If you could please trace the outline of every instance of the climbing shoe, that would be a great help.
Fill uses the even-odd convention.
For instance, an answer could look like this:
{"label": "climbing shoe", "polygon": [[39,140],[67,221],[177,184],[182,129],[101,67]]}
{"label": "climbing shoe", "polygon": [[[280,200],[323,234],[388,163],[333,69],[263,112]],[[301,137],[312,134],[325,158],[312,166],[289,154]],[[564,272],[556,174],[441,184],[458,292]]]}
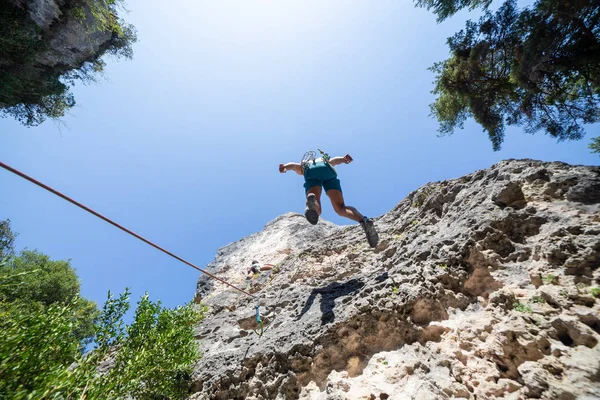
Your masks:
{"label": "climbing shoe", "polygon": [[310,193],[307,197],[306,203],[305,216],[309,223],[316,225],[318,222],[319,216],[317,210],[317,205],[316,194]]}
{"label": "climbing shoe", "polygon": [[372,220],[365,217],[360,223],[367,237],[368,242],[370,246],[370,247],[374,248],[378,245],[379,238],[378,234],[374,226],[374,224]]}

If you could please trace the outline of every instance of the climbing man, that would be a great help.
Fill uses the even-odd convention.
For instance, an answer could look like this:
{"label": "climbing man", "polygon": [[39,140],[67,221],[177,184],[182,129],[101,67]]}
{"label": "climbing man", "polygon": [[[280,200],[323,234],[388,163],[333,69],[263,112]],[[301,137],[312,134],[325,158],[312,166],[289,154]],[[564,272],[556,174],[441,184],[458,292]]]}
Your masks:
{"label": "climbing man", "polygon": [[250,279],[257,274],[259,274],[261,270],[262,271],[270,270],[276,266],[272,264],[260,264],[257,260],[253,260],[251,266],[247,267],[247,275],[246,280]]}
{"label": "climbing man", "polygon": [[336,171],[333,167],[343,163],[348,164],[353,161],[352,157],[348,154],[342,157],[335,157],[331,158],[325,153],[319,149],[322,157],[315,159],[315,152],[311,151],[307,152],[300,163],[291,162],[279,165],[279,172],[284,173],[291,170],[304,177],[305,182],[304,185],[306,197],[306,202],[305,217],[313,225],[317,224],[320,215],[322,211],[320,199],[323,187],[324,187],[327,194],[336,213],[341,216],[359,222],[365,232],[368,242],[371,247],[376,247],[378,243],[379,237],[372,220],[362,215],[356,208],[345,205],[341,187]]}

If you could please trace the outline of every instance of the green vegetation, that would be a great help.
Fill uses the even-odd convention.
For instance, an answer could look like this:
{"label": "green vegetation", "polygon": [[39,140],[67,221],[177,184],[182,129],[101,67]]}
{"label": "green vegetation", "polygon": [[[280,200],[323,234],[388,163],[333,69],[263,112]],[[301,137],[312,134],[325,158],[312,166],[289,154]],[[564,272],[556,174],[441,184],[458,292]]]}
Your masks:
{"label": "green vegetation", "polygon": [[600,136],[598,137],[592,138],[591,142],[588,147],[589,147],[592,153],[596,153],[600,154]]}
{"label": "green vegetation", "polygon": [[433,192],[441,188],[441,185],[437,184],[432,184],[428,185],[419,192],[415,197],[412,203],[411,202],[411,207],[416,208],[420,208],[428,199]]}
{"label": "green vegetation", "polygon": [[[179,398],[188,393],[189,375],[199,354],[194,338],[193,325],[201,319],[203,314],[189,305],[175,309],[163,309],[159,303],[151,302],[146,294],[138,303],[134,322],[125,328],[122,318],[129,307],[127,291],[118,298],[109,297],[94,326],[96,346],[91,353],[83,355],[80,350],[79,342],[73,332],[73,312],[81,308],[78,298],[66,305],[53,304],[47,307],[35,302],[0,302],[0,328],[3,333],[0,343],[0,393],[11,393],[13,399],[44,399],[48,398],[75,399],[85,398],[96,399],[105,398],[110,399],[125,398],[128,394],[141,399],[157,398]],[[102,371],[97,370],[106,361],[111,366]]]}
{"label": "green vegetation", "polygon": [[269,279],[265,287],[269,287],[274,279],[279,274],[280,270],[281,263],[279,263],[271,270],[270,274]]}
{"label": "green vegetation", "polygon": [[14,252],[14,242],[16,238],[16,234],[12,232],[9,219],[0,222],[0,260],[6,257],[11,256]]}
{"label": "green vegetation", "polygon": [[545,300],[540,296],[532,296],[530,302],[535,303],[545,303]]}
{"label": "green vegetation", "polygon": [[580,282],[576,285],[578,292],[582,293],[586,293],[587,292],[593,296],[593,297],[600,298],[600,287],[592,287],[588,289],[587,288],[586,284],[582,282]]}
{"label": "green vegetation", "polygon": [[446,264],[438,264],[438,267],[444,270],[448,268],[448,265]]}
{"label": "green vegetation", "polygon": [[[140,399],[184,398],[188,393],[190,377],[194,363],[200,356],[194,333],[194,327],[204,316],[206,309],[195,307],[191,304],[173,309],[163,308],[159,302],[152,302],[147,294],[138,301],[132,324],[126,325],[122,319],[129,308],[129,290],[115,298],[109,293],[108,300],[100,311],[93,302],[80,297],[78,277],[68,261],[53,261],[47,256],[35,251],[23,251],[17,256],[12,256],[0,266],[0,379],[0,394],[10,393],[12,399],[121,399],[130,396]],[[8,221],[4,221],[5,236],[13,235]],[[84,355],[84,345],[93,343],[93,349]]]}
{"label": "green vegetation", "polygon": [[75,67],[59,63],[52,67],[39,61],[52,51],[49,40],[50,35],[34,23],[26,10],[12,5],[5,6],[0,13],[0,68],[0,117],[12,116],[25,126],[35,126],[50,118],[60,118],[76,103],[70,88],[78,81],[86,83],[95,81],[95,76],[102,71],[105,65],[101,58],[107,53],[118,58],[132,58],[132,44],[137,40],[134,28],[118,17],[118,12],[124,3],[120,0],[66,0],[63,5],[64,11],[59,21],[73,18],[85,26],[90,35],[95,34],[99,31],[111,34],[110,40],[94,56]]}
{"label": "green vegetation", "polygon": [[24,303],[28,308],[31,304],[42,307],[57,306],[68,307],[74,336],[83,346],[89,342],[93,335],[93,324],[98,315],[98,311],[95,303],[79,297],[80,287],[79,279],[68,261],[51,261],[49,257],[35,251],[23,251],[19,256],[13,257],[0,267],[0,303]]}
{"label": "green vegetation", "polygon": [[542,278],[543,282],[547,285],[552,284],[557,284],[558,282],[558,277],[552,274],[548,274]]}
{"label": "green vegetation", "polygon": [[513,306],[514,310],[524,313],[532,313],[533,311],[531,307],[531,306],[528,305],[520,302],[518,302]]}
{"label": "green vegetation", "polygon": [[[430,110],[440,123],[439,133],[451,135],[457,127],[462,128],[466,118],[474,118],[486,131],[495,150],[500,150],[506,125],[524,126],[526,133],[542,131],[560,141],[582,138],[585,132],[582,125],[600,121],[600,23],[600,7],[596,0],[565,1],[561,0],[538,0],[529,8],[518,9],[515,0],[505,0],[496,13],[486,12],[478,22],[468,21],[465,28],[447,40],[452,55],[447,60],[435,63],[431,69],[436,75],[434,93],[437,97]],[[415,0],[417,5],[432,10],[441,22],[463,8],[487,8],[492,0]],[[596,138],[590,146],[594,152],[600,149],[600,139]]]}

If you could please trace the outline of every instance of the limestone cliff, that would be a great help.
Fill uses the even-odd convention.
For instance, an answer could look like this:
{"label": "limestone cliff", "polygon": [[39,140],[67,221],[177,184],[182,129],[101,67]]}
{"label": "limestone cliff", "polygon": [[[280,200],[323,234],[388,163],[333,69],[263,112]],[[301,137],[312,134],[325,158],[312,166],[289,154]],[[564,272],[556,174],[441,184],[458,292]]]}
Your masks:
{"label": "limestone cliff", "polygon": [[0,8],[0,116],[4,113],[11,115],[26,125],[36,125],[44,121],[46,117],[59,118],[76,103],[69,89],[76,80],[93,81],[95,75],[105,66],[102,57],[106,52],[119,57],[132,58],[132,45],[136,40],[135,29],[117,16],[117,10],[123,0],[7,0]]}
{"label": "limestone cliff", "polygon": [[[259,296],[266,328],[262,338],[255,335],[254,300],[201,277],[196,298],[210,307],[210,314],[196,330],[204,354],[195,371],[193,399],[574,399],[600,399],[600,213],[600,168],[525,160],[508,160],[458,179],[426,184],[375,221],[381,237],[379,247],[370,250],[359,225],[339,227],[324,221],[313,227],[297,214],[286,214],[268,224],[263,231],[221,249],[208,269]],[[246,267],[252,259],[279,265],[276,269],[262,273],[257,279],[246,281]]]}
{"label": "limestone cliff", "polygon": [[[78,0],[7,0],[15,7],[23,11],[36,26],[30,25],[28,29],[37,31],[49,45],[41,49],[30,62],[41,67],[53,67],[60,65],[64,69],[80,67],[83,62],[90,61],[98,56],[102,49],[107,47],[115,34],[93,7],[94,1]],[[11,60],[3,60],[6,65]]]}

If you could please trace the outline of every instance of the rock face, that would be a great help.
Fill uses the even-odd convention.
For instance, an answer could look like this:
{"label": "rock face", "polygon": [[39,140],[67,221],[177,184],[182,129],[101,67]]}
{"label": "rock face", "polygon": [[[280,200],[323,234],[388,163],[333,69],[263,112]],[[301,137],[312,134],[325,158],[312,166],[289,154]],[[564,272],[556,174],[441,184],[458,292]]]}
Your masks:
{"label": "rock face", "polygon": [[[322,221],[314,227],[297,214],[287,214],[266,225],[265,230],[221,249],[208,269],[259,296],[265,329],[261,337],[255,334],[255,300],[201,277],[196,297],[210,307],[210,314],[196,330],[204,354],[194,373],[194,399],[600,399],[600,231],[600,168],[525,160],[508,160],[458,179],[426,184],[375,221],[381,238],[378,248],[370,249],[359,225],[341,227]],[[253,258],[279,267],[262,273],[258,279],[246,281],[246,267]]]}
{"label": "rock face", "polygon": [[16,6],[27,10],[31,19],[41,28],[45,30],[49,29],[50,25],[62,15],[60,8],[65,2],[64,1],[50,0],[10,0],[11,3]]}
{"label": "rock face", "polygon": [[[101,24],[91,11],[87,2],[75,0],[9,0],[13,5],[26,10],[30,18],[41,30],[42,34],[46,37],[49,48],[39,53],[34,59],[34,63],[42,67],[53,67],[60,66],[65,69],[79,68],[83,62],[88,61],[96,57],[102,47],[109,43],[113,36],[111,31],[101,27]],[[72,11],[73,7],[80,7],[81,16],[78,16]]]}
{"label": "rock face", "polygon": [[[235,285],[241,285],[252,292],[259,290],[264,284],[266,275],[246,283],[247,269],[255,259],[261,263],[277,264],[285,260],[288,256],[301,250],[308,243],[319,241],[336,231],[339,226],[327,221],[322,221],[316,226],[308,225],[304,216],[296,213],[287,213],[268,223],[262,231],[249,236],[218,250],[215,260],[205,268],[209,273],[217,274],[226,281]],[[230,294],[229,287],[210,278],[206,275],[202,275],[198,281],[196,293],[196,301],[207,302],[207,297],[226,297]],[[237,295],[235,291],[232,295]]]}

